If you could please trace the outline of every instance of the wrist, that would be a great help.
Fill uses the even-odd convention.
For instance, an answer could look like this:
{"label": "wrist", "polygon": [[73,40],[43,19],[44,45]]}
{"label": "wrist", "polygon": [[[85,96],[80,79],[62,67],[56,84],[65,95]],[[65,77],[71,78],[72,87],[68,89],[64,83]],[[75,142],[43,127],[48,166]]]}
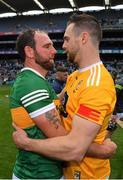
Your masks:
{"label": "wrist", "polygon": [[25,139],[23,145],[23,149],[26,151],[31,151],[31,144],[33,143],[32,140],[34,140],[29,138],[29,137],[25,137],[27,138]]}

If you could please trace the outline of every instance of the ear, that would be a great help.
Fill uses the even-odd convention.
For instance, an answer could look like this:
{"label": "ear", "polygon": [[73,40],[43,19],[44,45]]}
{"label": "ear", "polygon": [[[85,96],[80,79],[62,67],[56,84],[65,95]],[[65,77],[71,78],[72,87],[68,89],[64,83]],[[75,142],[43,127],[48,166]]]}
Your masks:
{"label": "ear", "polygon": [[25,55],[30,58],[33,58],[34,56],[34,49],[29,46],[25,46],[24,51],[25,51]]}
{"label": "ear", "polygon": [[81,37],[82,44],[86,44],[86,43],[88,40],[89,36],[88,32],[82,32]]}

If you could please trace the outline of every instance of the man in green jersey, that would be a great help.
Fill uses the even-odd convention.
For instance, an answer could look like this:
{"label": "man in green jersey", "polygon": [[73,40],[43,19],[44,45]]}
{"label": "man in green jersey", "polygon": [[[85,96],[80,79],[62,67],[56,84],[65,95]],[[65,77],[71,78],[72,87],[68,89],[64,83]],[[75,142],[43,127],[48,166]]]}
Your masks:
{"label": "man in green jersey", "polygon": [[[21,57],[24,62],[24,67],[18,75],[13,87],[10,98],[10,104],[12,119],[15,124],[26,132],[30,138],[37,139],[44,139],[59,136],[63,136],[68,133],[62,125],[56,106],[58,100],[56,95],[45,78],[48,71],[53,68],[54,62],[54,58],[56,51],[50,38],[45,32],[31,29],[26,31],[19,35],[17,42],[17,49]],[[62,169],[62,161],[57,160],[31,152],[19,149],[14,168],[13,173],[13,179],[61,179],[63,174]],[[90,156],[106,158],[113,154],[116,148],[114,143],[105,141],[105,143],[101,145],[96,144],[92,144],[89,149],[86,155]]]}
{"label": "man in green jersey", "polygon": [[[10,100],[10,105],[12,117],[13,120],[17,125],[25,130],[29,136],[35,139],[44,139],[50,137],[59,136],[67,133],[63,127],[60,122],[60,119],[55,107],[54,100],[56,96],[54,92],[45,78],[46,75],[49,70],[52,69],[54,62],[54,58],[56,51],[53,46],[52,42],[46,33],[36,30],[28,30],[20,35],[17,41],[17,48],[20,55],[24,62],[24,67],[18,75],[12,90]],[[34,153],[21,150],[19,150],[13,172],[15,176],[21,179],[25,178],[34,179],[50,179],[48,178],[55,179],[61,179],[62,175],[61,161],[56,160],[44,157]]]}

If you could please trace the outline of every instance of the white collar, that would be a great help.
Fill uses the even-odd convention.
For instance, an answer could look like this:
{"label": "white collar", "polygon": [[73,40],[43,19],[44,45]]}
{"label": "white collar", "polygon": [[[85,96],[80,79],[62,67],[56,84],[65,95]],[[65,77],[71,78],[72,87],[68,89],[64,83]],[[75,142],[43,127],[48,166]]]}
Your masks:
{"label": "white collar", "polygon": [[93,67],[97,65],[103,64],[102,63],[102,61],[100,61],[96,63],[91,65],[84,68],[81,68],[77,70],[80,72],[82,72],[92,68]]}
{"label": "white collar", "polygon": [[22,69],[21,68],[21,72],[26,71],[24,70],[29,70],[36,74],[44,79],[46,78],[43,76],[37,71],[31,68],[27,67],[26,67]]}

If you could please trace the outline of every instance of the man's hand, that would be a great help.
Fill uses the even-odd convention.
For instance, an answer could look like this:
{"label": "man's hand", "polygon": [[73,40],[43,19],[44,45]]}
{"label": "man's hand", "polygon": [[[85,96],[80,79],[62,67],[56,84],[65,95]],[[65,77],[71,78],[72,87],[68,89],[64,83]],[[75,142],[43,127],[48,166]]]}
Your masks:
{"label": "man's hand", "polygon": [[113,141],[112,142],[110,138],[108,138],[104,140],[102,144],[103,145],[105,145],[105,149],[107,156],[107,158],[111,158],[116,152],[117,148],[117,146]]}
{"label": "man's hand", "polygon": [[99,158],[103,159],[107,159],[112,157],[115,153],[117,148],[117,145],[112,141],[110,141],[112,140],[108,138],[104,140],[102,144],[92,143],[89,148],[86,154],[86,156],[91,157]]}
{"label": "man's hand", "polygon": [[13,127],[16,131],[14,131],[12,137],[13,135],[13,140],[17,148],[24,149],[26,150],[25,147],[28,143],[29,141],[29,139],[25,131],[22,129],[18,127],[13,123],[12,125]]}

